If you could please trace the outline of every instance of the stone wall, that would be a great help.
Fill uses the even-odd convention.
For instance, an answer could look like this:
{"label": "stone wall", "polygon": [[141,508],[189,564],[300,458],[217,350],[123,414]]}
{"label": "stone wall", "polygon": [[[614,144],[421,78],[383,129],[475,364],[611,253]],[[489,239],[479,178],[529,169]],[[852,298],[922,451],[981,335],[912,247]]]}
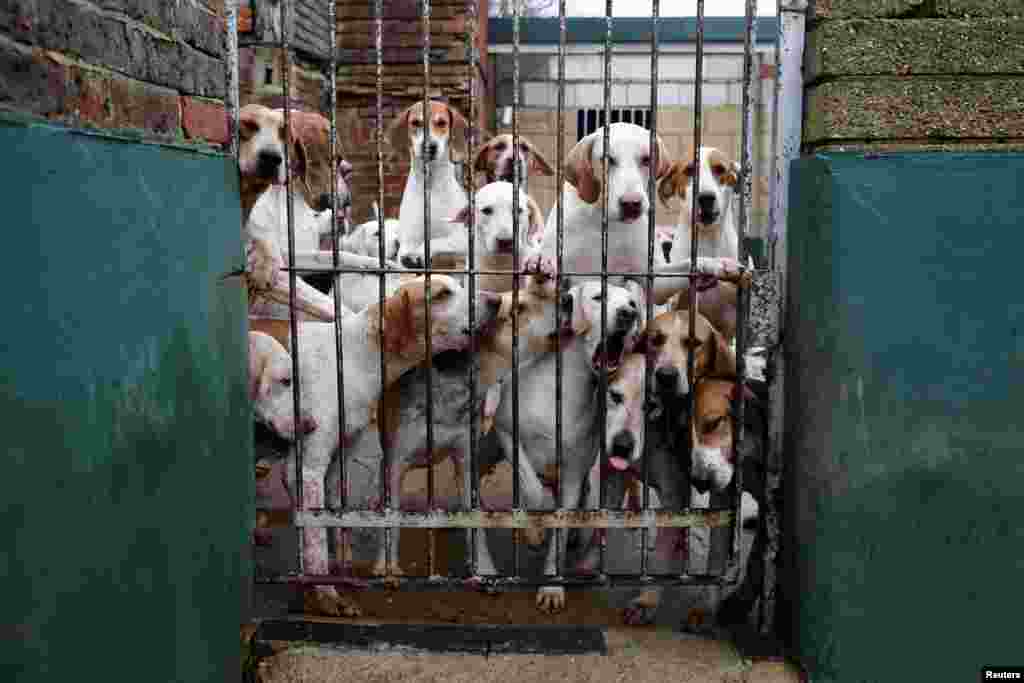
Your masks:
{"label": "stone wall", "polygon": [[1024,147],[1024,4],[1018,0],[819,0],[811,3],[805,54],[806,105],[803,139],[807,151],[841,147],[903,148]]}
{"label": "stone wall", "polygon": [[222,103],[225,89],[222,37],[224,22],[224,0],[75,0],[16,0],[0,4],[0,110],[25,114],[79,127],[106,129],[159,140],[222,144],[227,141],[227,126]]}

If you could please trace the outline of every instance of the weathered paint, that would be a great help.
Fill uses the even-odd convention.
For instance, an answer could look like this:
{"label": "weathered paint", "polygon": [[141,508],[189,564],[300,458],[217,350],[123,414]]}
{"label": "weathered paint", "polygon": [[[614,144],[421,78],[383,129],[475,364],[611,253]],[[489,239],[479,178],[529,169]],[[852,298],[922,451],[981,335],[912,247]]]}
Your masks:
{"label": "weathered paint", "polygon": [[237,628],[251,576],[248,536],[253,510],[251,419],[246,380],[245,298],[237,280],[219,281],[220,274],[242,265],[237,173],[230,158],[17,122],[0,126],[7,252],[0,279],[7,306],[0,355],[0,410],[3,416],[4,475],[0,478],[2,509],[0,655],[5,680],[222,681],[238,677]]}
{"label": "weathered paint", "polygon": [[976,680],[980,666],[1019,659],[1020,576],[1024,558],[1020,413],[1024,400],[1024,312],[1018,277],[1024,217],[1024,154],[831,154],[805,158],[794,164],[790,200],[788,284],[785,527],[786,610],[793,646],[815,681]]}

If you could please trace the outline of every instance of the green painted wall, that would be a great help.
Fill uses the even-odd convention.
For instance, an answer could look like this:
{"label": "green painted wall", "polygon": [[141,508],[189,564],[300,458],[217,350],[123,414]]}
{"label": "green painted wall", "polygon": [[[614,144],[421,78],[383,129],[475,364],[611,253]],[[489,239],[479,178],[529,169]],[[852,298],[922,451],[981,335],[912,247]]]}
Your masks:
{"label": "green painted wall", "polygon": [[0,486],[0,679],[7,681],[163,681],[185,683],[237,680],[239,615],[251,577],[248,536],[253,511],[251,417],[246,388],[245,295],[237,281],[220,282],[218,276],[242,264],[237,176],[230,158],[175,148],[116,140],[49,127],[6,122],[0,126],[5,245],[0,284],[6,302],[0,346],[0,421],[4,425]]}
{"label": "green painted wall", "polygon": [[1020,261],[1024,246],[1024,155],[1011,153],[862,155],[840,153],[803,158],[794,164],[790,196],[787,341],[786,473],[785,506],[790,637],[814,682],[977,681],[981,666],[1020,662],[1024,559],[1024,434],[1021,430],[1024,401],[1024,303],[1020,283]]}

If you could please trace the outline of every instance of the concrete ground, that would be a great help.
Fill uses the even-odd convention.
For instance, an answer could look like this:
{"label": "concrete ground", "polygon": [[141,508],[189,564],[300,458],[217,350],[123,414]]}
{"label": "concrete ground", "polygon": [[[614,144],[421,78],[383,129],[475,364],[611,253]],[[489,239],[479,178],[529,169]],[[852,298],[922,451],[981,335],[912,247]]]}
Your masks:
{"label": "concrete ground", "polygon": [[[541,614],[534,606],[534,591],[509,591],[494,596],[475,592],[362,592],[355,595],[364,615],[357,621],[366,623],[529,624],[606,625],[609,655],[507,655],[487,657],[461,654],[371,654],[281,643],[282,651],[260,663],[264,683],[295,681],[475,681],[595,681],[720,681],[734,683],[749,681],[799,681],[796,671],[779,661],[744,661],[730,643],[691,635],[678,630],[691,608],[713,609],[723,595],[717,587],[666,588],[653,625],[644,627],[623,627],[621,609],[639,592],[639,588],[568,590],[566,610],[556,615]],[[273,530],[274,546],[253,549],[258,574],[295,571],[297,554],[295,530],[281,525]],[[296,591],[285,585],[256,585],[249,617],[253,619],[281,617],[297,608]],[[608,572],[639,572],[639,534],[615,530],[609,534],[606,557]],[[454,529],[435,532],[437,574],[464,573],[465,533]],[[401,537],[399,562],[407,575],[426,574],[425,562],[428,536],[426,530],[405,530]],[[511,468],[503,462],[481,483],[483,505],[498,508],[511,506]],[[513,572],[511,531],[490,530],[487,537],[499,572]],[[455,476],[447,462],[435,468],[436,498],[443,507],[456,502]],[[357,566],[364,567],[374,558],[377,531],[354,532],[354,554]],[[708,564],[710,534],[691,533],[690,571],[703,571]],[[403,502],[421,497],[427,480],[423,471],[410,474],[403,487]],[[648,566],[652,572],[681,571],[682,560],[651,553]],[[544,557],[524,548],[519,552],[524,574],[540,575]],[[275,473],[272,489],[262,488],[262,492],[275,508],[288,506]],[[753,535],[745,531],[742,550],[745,562]],[[722,544],[715,540],[716,553]]]}

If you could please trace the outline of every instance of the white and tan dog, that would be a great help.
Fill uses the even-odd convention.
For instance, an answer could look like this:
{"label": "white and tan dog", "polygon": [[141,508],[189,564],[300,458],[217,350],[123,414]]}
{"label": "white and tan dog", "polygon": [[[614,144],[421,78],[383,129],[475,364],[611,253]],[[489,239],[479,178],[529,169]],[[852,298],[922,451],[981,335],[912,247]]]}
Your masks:
{"label": "white and tan dog", "polygon": [[[602,369],[614,371],[633,344],[639,331],[640,312],[637,299],[629,289],[614,285],[607,286],[607,299],[602,299],[600,282],[588,281],[570,288],[572,337],[563,347],[562,438],[563,470],[554,474],[560,480],[566,508],[578,508],[582,486],[594,461],[602,435],[596,425],[599,409],[599,376]],[[540,477],[555,470],[557,463],[555,437],[555,382],[556,354],[550,354],[536,361],[519,375],[519,482],[525,505],[533,509],[552,508],[556,502],[546,490]],[[495,431],[507,458],[513,454],[513,408],[515,397],[511,386],[505,385],[495,420]],[[536,601],[541,611],[558,611],[565,606],[565,594],[562,586],[543,586],[538,591]],[[544,570],[547,575],[559,574],[555,558],[564,556],[566,536],[563,532],[560,543],[549,543]],[[603,301],[605,305],[605,329],[601,327],[601,310]]]}
{"label": "white and tan dog", "polygon": [[298,422],[294,418],[294,411],[292,387],[293,365],[291,356],[282,344],[269,334],[257,331],[250,331],[248,336],[249,344],[249,385],[255,421],[267,426],[281,438],[291,441],[315,431],[317,424],[309,406],[301,406],[303,412]]}
{"label": "white and tan dog", "polygon": [[[385,375],[390,385],[407,370],[421,363],[425,356],[425,338],[429,334],[434,352],[469,348],[474,332],[468,328],[469,296],[454,278],[433,274],[428,301],[424,278],[418,278],[401,286],[383,305],[383,325],[379,325],[380,313],[377,303],[342,320],[345,426],[341,429],[338,399],[338,377],[334,323],[305,322],[299,325],[298,342],[301,406],[309,405],[318,428],[303,438],[303,503],[308,508],[323,508],[325,501],[325,479],[334,454],[342,444],[351,445],[362,436],[371,419],[371,412],[382,392],[380,353],[385,354]],[[303,569],[311,575],[326,575],[328,571],[327,535],[325,528],[303,528]],[[305,593],[307,609],[320,614],[353,616],[359,613],[358,607],[331,587],[320,586]],[[297,486],[294,457],[290,457],[286,465],[288,489],[293,498]],[[431,325],[427,330],[425,304],[430,307]],[[480,326],[489,322],[482,312],[478,317]],[[493,310],[481,304],[479,311]]]}
{"label": "white and tan dog", "polygon": [[[478,287],[487,291],[502,292],[513,290],[514,240],[513,198],[513,184],[503,181],[497,181],[486,185],[478,190],[475,196],[474,246],[475,266],[478,270],[509,271],[510,275],[494,274],[482,274],[477,278]],[[543,231],[543,217],[538,204],[520,189],[518,211],[519,249],[520,269],[526,264],[528,244]],[[451,220],[469,227],[469,209],[468,204]]]}
{"label": "white and tan dog", "polygon": [[[449,220],[467,204],[467,195],[457,177],[455,163],[466,159],[465,141],[468,123],[462,114],[445,103],[431,102],[425,116],[423,102],[417,102],[406,109],[389,127],[386,138],[394,154],[408,153],[411,158],[411,166],[402,197],[399,213],[399,262],[406,267],[415,268],[424,266],[424,243],[427,239],[452,238],[443,246],[439,245],[437,251],[459,250],[459,244],[465,244],[463,229]],[[424,205],[425,195],[429,195],[430,207],[429,226],[425,222]],[[429,166],[429,186],[426,180]]]}
{"label": "white and tan dog", "polygon": [[[682,210],[671,251],[671,261],[677,263],[690,258],[693,238],[697,239],[697,257],[723,259],[739,262],[739,238],[733,207],[739,183],[740,166],[719,150],[711,147],[701,147],[697,166],[690,157],[674,162],[659,187],[659,197],[666,206],[670,206],[674,197],[682,199]],[[737,285],[725,282],[714,284],[706,280],[702,285],[698,308],[728,340],[735,338]],[[695,199],[692,189],[695,176],[698,176],[698,193]],[[753,268],[753,260],[748,258],[748,267]],[[693,215],[696,208],[696,225],[693,224]],[[680,300],[684,302],[688,299],[684,294]]]}
{"label": "white and tan dog", "polygon": [[[493,137],[478,149],[473,166],[475,172],[483,174],[487,184],[499,181],[513,182],[516,172],[514,138],[513,134],[500,134]],[[528,179],[530,175],[551,176],[555,175],[554,169],[539,150],[525,136],[519,135],[519,175],[522,191],[528,191]]]}

